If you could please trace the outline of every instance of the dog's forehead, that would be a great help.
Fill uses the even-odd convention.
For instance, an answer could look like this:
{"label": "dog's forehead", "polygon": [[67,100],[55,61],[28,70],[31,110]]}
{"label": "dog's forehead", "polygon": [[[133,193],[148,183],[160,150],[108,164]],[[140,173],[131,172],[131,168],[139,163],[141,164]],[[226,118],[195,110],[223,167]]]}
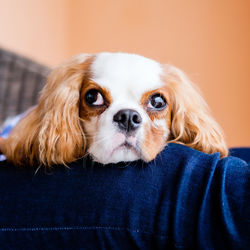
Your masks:
{"label": "dog's forehead", "polygon": [[147,91],[149,91],[163,86],[163,82],[161,79],[162,72],[162,68],[160,64],[153,60],[135,54],[119,53],[101,53],[97,54],[91,66],[92,80],[99,84],[99,85],[108,89],[111,93],[115,95],[122,92],[124,93],[132,91],[135,95],[140,95]]}

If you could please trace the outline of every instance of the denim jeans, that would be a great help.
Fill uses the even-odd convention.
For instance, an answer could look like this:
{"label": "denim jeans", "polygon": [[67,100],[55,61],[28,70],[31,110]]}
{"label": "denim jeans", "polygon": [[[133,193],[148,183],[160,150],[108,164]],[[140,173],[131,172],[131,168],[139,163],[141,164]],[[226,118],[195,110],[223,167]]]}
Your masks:
{"label": "denim jeans", "polygon": [[61,166],[55,166],[51,169],[24,167],[16,167],[5,161],[0,162],[0,249],[130,249],[250,249],[250,166],[243,160],[233,157],[228,157],[220,160],[218,153],[210,155],[176,144],[169,144],[158,156],[154,161],[147,163],[140,161],[125,163],[102,165],[85,158],[70,164],[68,168]]}

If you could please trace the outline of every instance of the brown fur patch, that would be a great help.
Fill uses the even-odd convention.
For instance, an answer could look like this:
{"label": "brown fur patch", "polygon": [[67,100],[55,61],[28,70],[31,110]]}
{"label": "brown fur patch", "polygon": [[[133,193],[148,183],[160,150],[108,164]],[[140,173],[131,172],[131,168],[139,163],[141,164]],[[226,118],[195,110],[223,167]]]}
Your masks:
{"label": "brown fur patch", "polygon": [[156,128],[147,124],[145,127],[145,137],[141,144],[141,149],[144,160],[148,162],[149,161],[153,160],[159,152],[163,149],[166,144],[166,142],[164,136],[165,130],[160,128]]}
{"label": "brown fur patch", "polygon": [[[166,128],[162,127],[157,127],[159,128],[154,127],[153,124],[155,120],[165,120],[167,129],[168,128],[169,130],[171,126],[171,105],[169,97],[169,93],[165,87],[163,87],[158,89],[152,90],[147,92],[142,96],[140,101],[142,106],[143,106],[152,122],[152,124],[147,124],[145,127],[145,139],[142,141],[141,148],[144,159],[147,161],[153,160],[159,152],[163,149],[166,144],[166,138],[164,137],[164,133],[166,133]],[[162,110],[154,110],[147,108],[148,102],[149,102],[149,98],[155,94],[160,94],[164,97],[167,102],[167,107]]]}
{"label": "brown fur patch", "polygon": [[[111,95],[110,94],[108,90],[99,86],[98,84],[90,80],[89,81],[89,77],[85,77],[80,93],[80,116],[83,120],[87,120],[88,121],[92,117],[98,116],[106,110],[112,101]],[[104,99],[104,105],[99,107],[92,107],[87,104],[85,100],[85,95],[90,89],[95,89],[99,91],[102,95]]]}
{"label": "brown fur patch", "polygon": [[[161,119],[165,119],[166,121],[167,127],[169,127],[170,129],[171,123],[171,105],[170,101],[169,94],[166,87],[162,87],[162,88],[157,89],[146,92],[141,98],[140,103],[141,101],[141,104],[147,112],[148,115],[153,122],[156,119],[160,120]],[[153,110],[148,109],[147,106],[150,96],[160,93],[165,99],[167,102],[167,107],[161,111]]]}

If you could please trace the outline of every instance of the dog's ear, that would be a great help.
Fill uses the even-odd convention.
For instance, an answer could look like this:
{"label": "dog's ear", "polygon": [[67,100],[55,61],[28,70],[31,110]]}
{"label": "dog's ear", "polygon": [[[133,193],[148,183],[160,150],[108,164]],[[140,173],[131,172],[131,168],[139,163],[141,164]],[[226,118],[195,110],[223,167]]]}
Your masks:
{"label": "dog's ear", "polygon": [[221,129],[210,113],[209,108],[197,89],[183,72],[177,68],[170,65],[164,65],[164,80],[170,96],[171,113],[172,117],[171,126],[171,142],[183,144],[203,152],[208,153],[220,152],[222,157],[227,156],[228,150],[224,138],[223,133]]}
{"label": "dog's ear", "polygon": [[41,93],[38,105],[24,117],[13,131],[7,141],[4,153],[8,159],[16,164],[42,164],[49,167],[53,164],[66,164],[75,160],[84,155],[85,151],[86,141],[79,116],[79,105],[80,89],[87,72],[91,59],[91,55],[82,55],[76,57],[54,69],[49,76],[46,84]]}
{"label": "dog's ear", "polygon": [[0,154],[4,151],[5,143],[5,139],[0,137]]}

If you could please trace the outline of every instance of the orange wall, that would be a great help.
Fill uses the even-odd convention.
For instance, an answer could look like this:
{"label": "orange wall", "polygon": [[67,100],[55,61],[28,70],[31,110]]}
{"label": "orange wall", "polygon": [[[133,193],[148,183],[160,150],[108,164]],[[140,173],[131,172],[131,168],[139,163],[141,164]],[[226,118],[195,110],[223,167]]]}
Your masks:
{"label": "orange wall", "polygon": [[68,9],[69,0],[0,0],[0,45],[28,56],[46,64],[52,64],[57,63],[64,59],[69,47],[68,39],[70,27],[69,26],[69,16]]}
{"label": "orange wall", "polygon": [[214,115],[223,128],[230,146],[250,146],[250,8],[250,0],[233,1],[229,0],[191,0],[187,1],[181,0],[85,0],[0,0],[0,45],[14,50],[50,65],[55,64],[74,54],[81,52],[116,51],[125,51],[138,53],[164,62],[171,63],[183,69],[200,87]]}

